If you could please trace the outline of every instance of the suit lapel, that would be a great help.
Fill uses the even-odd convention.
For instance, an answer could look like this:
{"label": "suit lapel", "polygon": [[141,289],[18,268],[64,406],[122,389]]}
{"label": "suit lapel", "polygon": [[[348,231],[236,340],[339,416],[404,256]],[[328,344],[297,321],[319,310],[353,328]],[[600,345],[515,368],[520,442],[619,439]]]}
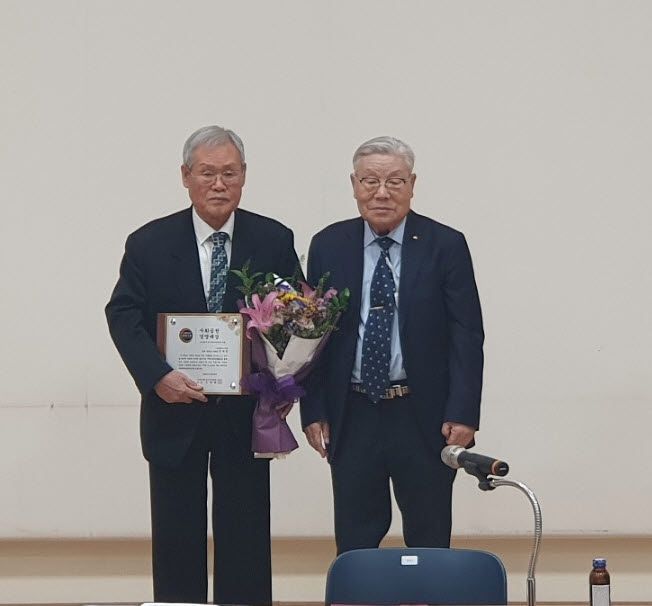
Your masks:
{"label": "suit lapel", "polygon": [[206,303],[201,275],[198,251],[192,219],[191,208],[185,213],[180,216],[180,223],[179,236],[171,250],[173,278],[180,293],[181,299],[187,309],[188,313],[194,312],[201,313],[207,311]]}
{"label": "suit lapel", "polygon": [[[179,237],[173,248],[171,255],[173,260],[172,267],[174,279],[188,312],[207,313],[207,308],[201,273],[196,237],[192,221],[192,212],[189,208],[180,218],[180,224]],[[242,297],[237,288],[240,283],[239,279],[229,270],[242,268],[246,261],[255,257],[257,240],[252,232],[247,215],[241,211],[235,210],[234,228],[226,290],[222,307],[225,312],[237,311],[237,300]]]}
{"label": "suit lapel", "polygon": [[239,210],[235,210],[234,227],[227,284],[222,309],[226,312],[237,311],[237,300],[242,298],[242,295],[238,289],[240,282],[239,278],[229,270],[234,269],[241,269],[249,259],[255,260],[258,239],[252,229],[251,223],[247,214]]}
{"label": "suit lapel", "polygon": [[347,237],[342,240],[340,253],[341,257],[344,261],[343,272],[343,278],[341,288],[348,287],[350,291],[350,295],[349,308],[351,312],[351,316],[355,319],[356,327],[360,317],[361,297],[361,293],[363,278],[364,248],[363,250],[364,234],[364,221],[360,218],[351,222],[347,230]]}
{"label": "suit lapel", "polygon": [[418,274],[425,257],[431,249],[427,241],[427,234],[421,227],[418,214],[410,211],[406,219],[401,255],[401,270],[399,290],[399,330],[402,342],[405,346],[405,329],[407,318],[409,317],[412,295],[418,287]]}

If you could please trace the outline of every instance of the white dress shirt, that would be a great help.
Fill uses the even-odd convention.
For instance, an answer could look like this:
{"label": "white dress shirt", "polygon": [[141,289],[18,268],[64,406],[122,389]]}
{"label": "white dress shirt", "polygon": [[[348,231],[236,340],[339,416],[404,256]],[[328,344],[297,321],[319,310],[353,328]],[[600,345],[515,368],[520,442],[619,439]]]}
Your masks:
{"label": "white dress shirt", "polygon": [[[211,263],[213,248],[213,243],[211,237],[216,231],[201,218],[193,206],[192,211],[192,217],[199,257],[202,280],[206,300],[208,300],[210,288],[210,283]],[[234,213],[232,213],[222,227],[217,231],[226,233],[228,237],[225,244],[225,249],[227,257],[227,263],[230,265],[233,232],[234,228]]]}

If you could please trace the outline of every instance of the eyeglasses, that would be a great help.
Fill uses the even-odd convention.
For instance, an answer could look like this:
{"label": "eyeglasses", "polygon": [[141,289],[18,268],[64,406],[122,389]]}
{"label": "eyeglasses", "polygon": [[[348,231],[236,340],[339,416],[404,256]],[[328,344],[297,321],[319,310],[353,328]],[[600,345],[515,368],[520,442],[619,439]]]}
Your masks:
{"label": "eyeglasses", "polygon": [[398,191],[404,188],[408,181],[408,179],[396,177],[389,178],[384,180],[381,180],[375,177],[358,178],[359,183],[368,191],[375,191],[379,189],[382,183],[387,190],[394,191]]}
{"label": "eyeglasses", "polygon": [[201,172],[193,175],[200,182],[207,185],[212,185],[217,182],[219,177],[224,185],[232,185],[239,181],[244,171],[234,170],[226,170],[223,172],[218,172],[205,170]]}

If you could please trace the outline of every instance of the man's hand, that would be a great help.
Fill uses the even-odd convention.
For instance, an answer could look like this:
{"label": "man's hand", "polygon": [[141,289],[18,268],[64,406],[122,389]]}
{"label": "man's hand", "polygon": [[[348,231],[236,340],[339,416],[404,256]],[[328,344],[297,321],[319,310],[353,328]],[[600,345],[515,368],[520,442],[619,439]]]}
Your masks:
{"label": "man's hand", "polygon": [[207,399],[203,392],[203,387],[193,381],[186,375],[176,370],[172,370],[167,374],[155,385],[154,389],[157,395],[168,404],[190,403],[194,400],[206,403]]}
{"label": "man's hand", "polygon": [[463,447],[467,447],[473,441],[475,432],[476,431],[473,427],[458,423],[450,422],[444,422],[441,429],[442,434],[446,439],[447,445],[458,445]]}
{"label": "man's hand", "polygon": [[310,445],[324,458],[328,455],[328,448],[330,437],[330,428],[328,422],[315,422],[304,428],[304,432]]}

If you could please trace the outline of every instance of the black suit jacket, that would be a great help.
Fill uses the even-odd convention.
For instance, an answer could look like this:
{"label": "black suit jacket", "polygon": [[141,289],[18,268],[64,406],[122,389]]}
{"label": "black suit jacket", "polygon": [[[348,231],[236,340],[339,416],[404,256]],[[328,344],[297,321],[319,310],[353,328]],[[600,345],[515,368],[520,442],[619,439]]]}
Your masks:
{"label": "black suit jacket", "polygon": [[[469,251],[463,234],[449,227],[410,211],[406,219],[402,250],[398,313],[400,338],[404,366],[422,429],[435,448],[441,448],[440,428],[444,421],[458,422],[478,428],[482,381],[484,337],[480,305]],[[316,421],[328,421],[331,429],[329,456],[332,461],[337,455],[337,443],[341,432],[357,344],[363,272],[363,245],[364,223],[360,217],[331,225],[315,235],[311,243],[308,264],[308,281],[314,284],[324,272],[330,272],[329,284],[340,290],[348,286],[351,292],[350,304],[324,352],[320,365],[307,384],[308,393],[302,400],[302,423],[304,427]]]}
{"label": "black suit jacket", "polygon": [[[178,406],[166,404],[154,392],[154,385],[172,369],[158,352],[156,345],[157,313],[207,313],[196,240],[192,219],[192,208],[147,223],[128,237],[117,283],[105,310],[111,335],[120,354],[141,393],[141,437],[143,452],[148,460],[159,465],[174,467],[181,462],[191,442],[202,415],[203,403]],[[294,248],[292,231],[276,221],[250,212],[236,209],[230,263],[230,268],[239,269],[250,259],[251,271],[272,272],[285,276],[292,275],[299,264]],[[238,278],[231,272],[228,277],[222,312],[237,312],[237,300],[241,297]],[[242,409],[253,408],[253,399],[245,396],[228,396],[242,398]]]}

